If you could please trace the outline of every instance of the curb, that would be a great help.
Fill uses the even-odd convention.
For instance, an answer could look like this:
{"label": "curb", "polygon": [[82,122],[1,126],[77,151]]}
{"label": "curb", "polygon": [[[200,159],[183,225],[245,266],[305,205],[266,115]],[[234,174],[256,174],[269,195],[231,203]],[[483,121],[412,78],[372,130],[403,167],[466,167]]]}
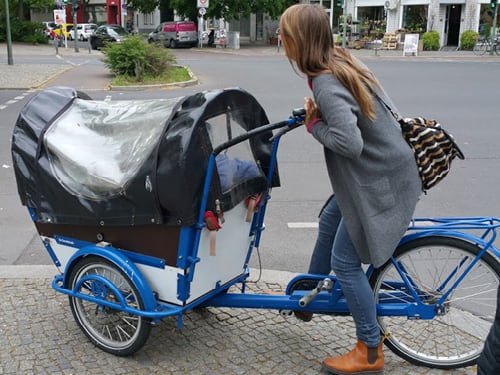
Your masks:
{"label": "curb", "polygon": [[[0,279],[52,279],[55,275],[59,273],[57,267],[54,265],[0,265]],[[254,268],[250,268],[250,275],[247,281],[249,283],[254,283],[258,281],[264,281],[267,283],[273,283],[285,287],[291,279],[298,274],[287,271],[285,271],[263,269],[261,270]]]}
{"label": "curb", "polygon": [[138,91],[151,89],[172,88],[181,87],[185,87],[195,85],[198,83],[198,79],[193,73],[189,67],[187,66],[173,65],[175,66],[182,67],[186,69],[191,79],[187,81],[176,82],[172,83],[160,84],[144,85],[122,86],[117,86],[109,85],[109,91]]}

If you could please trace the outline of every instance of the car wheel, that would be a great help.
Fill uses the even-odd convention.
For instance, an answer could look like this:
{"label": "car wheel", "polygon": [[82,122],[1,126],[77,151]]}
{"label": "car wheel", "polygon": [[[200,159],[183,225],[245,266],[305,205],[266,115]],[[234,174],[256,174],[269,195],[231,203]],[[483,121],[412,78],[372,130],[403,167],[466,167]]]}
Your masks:
{"label": "car wheel", "polygon": [[171,39],[173,40],[170,40],[169,47],[172,48],[176,48],[176,44],[175,40]]}

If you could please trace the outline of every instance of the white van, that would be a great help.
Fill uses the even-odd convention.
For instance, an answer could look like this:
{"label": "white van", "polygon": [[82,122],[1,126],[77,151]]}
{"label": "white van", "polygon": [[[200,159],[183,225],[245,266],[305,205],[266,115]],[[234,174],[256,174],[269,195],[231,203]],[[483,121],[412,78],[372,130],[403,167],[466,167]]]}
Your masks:
{"label": "white van", "polygon": [[[90,35],[94,33],[97,28],[97,25],[92,23],[83,23],[77,25],[77,32],[76,36],[80,41],[84,41],[89,39]],[[70,34],[70,39],[74,39],[75,37],[75,32],[73,29]]]}
{"label": "white van", "polygon": [[191,21],[183,21],[181,22],[164,22],[158,26],[154,31],[149,34],[148,39],[148,43],[161,42],[167,47],[174,48],[181,46],[196,47],[198,44],[198,35],[195,23]]}

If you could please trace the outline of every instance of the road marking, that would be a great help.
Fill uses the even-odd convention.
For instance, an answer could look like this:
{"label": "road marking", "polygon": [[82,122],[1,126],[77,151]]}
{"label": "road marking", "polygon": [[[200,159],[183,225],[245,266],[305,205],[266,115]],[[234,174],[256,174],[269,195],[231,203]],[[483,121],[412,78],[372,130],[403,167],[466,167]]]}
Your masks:
{"label": "road marking", "polygon": [[21,95],[22,96],[17,96],[13,99],[7,101],[4,105],[0,105],[0,110],[2,110],[6,109],[9,105],[14,104],[21,100],[25,99],[26,96],[29,95],[29,92],[26,92]]}
{"label": "road marking", "polygon": [[112,96],[110,95],[106,95],[104,101],[106,102],[107,101],[111,101],[112,100]]}
{"label": "road marking", "polygon": [[288,228],[295,229],[301,229],[318,228],[318,223],[316,222],[291,222],[287,223]]}

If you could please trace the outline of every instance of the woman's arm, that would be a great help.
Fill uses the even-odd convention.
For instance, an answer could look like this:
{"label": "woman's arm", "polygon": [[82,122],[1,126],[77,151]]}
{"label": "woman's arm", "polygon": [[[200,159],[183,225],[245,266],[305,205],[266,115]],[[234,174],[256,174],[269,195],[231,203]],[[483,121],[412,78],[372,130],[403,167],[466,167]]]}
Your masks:
{"label": "woman's arm", "polygon": [[356,158],[360,156],[363,149],[363,141],[360,130],[357,124],[358,118],[361,114],[359,106],[348,90],[343,87],[336,79],[329,75],[322,75],[314,78],[313,83],[313,91],[321,116],[322,121],[317,122],[310,130],[313,136],[328,149],[345,157],[350,158]]}

